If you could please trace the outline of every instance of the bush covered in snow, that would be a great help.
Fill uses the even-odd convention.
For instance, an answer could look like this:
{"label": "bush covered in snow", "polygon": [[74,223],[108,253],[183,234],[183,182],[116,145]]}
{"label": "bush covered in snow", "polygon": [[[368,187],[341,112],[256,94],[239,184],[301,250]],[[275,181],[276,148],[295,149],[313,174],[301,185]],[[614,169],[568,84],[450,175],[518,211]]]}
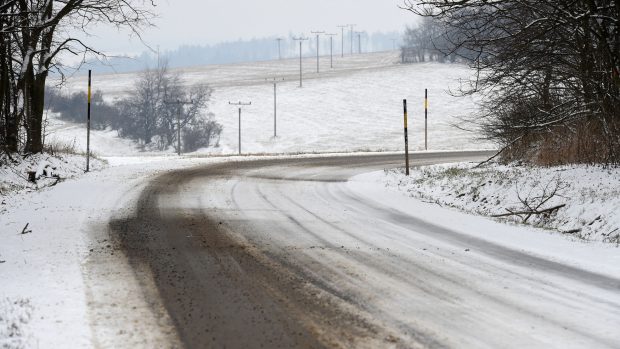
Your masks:
{"label": "bush covered in snow", "polygon": [[537,167],[519,164],[500,165],[495,163],[480,167],[470,164],[433,165],[414,169],[410,177],[404,177],[404,169],[386,170],[387,185],[396,187],[412,196],[426,200],[445,206],[450,206],[469,212],[532,225],[557,231],[583,239],[601,241],[620,244],[620,168],[580,165],[552,167]]}

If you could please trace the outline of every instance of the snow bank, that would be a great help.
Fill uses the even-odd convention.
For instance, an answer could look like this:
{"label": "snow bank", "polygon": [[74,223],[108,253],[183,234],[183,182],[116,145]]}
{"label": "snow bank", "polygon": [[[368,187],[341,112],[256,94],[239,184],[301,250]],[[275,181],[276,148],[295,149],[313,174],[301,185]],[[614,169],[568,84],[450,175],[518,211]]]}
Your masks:
{"label": "snow bank", "polygon": [[[566,166],[543,168],[516,164],[506,165],[492,164],[474,169],[475,164],[463,163],[462,164],[436,165],[413,169],[410,177],[404,176],[404,169],[387,170],[379,174],[377,180],[384,182],[386,187],[405,192],[412,197],[455,208],[471,213],[488,216],[511,214],[497,219],[515,222],[524,222],[535,226],[560,232],[580,239],[620,244],[620,172],[619,168],[606,168],[599,166]],[[555,207],[559,207],[551,212],[529,216],[525,214],[512,215],[511,213],[535,210],[540,211]]]}
{"label": "snow bank", "polygon": [[[36,190],[54,185],[61,181],[84,174],[86,167],[86,159],[84,155],[68,154],[57,154],[53,155],[44,153],[24,156],[14,155],[12,159],[5,155],[0,155],[0,197],[5,197],[13,193],[25,190]],[[99,170],[106,166],[106,162],[95,158],[91,158],[90,165],[90,169],[93,171]],[[29,181],[29,172],[35,172],[35,183]]]}

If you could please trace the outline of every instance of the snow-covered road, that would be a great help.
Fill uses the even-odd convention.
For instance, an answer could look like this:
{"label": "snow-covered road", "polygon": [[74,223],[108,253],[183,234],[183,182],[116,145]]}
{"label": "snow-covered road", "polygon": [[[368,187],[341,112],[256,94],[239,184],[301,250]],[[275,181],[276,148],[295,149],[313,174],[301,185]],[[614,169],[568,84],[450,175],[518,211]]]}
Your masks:
{"label": "snow-covered road", "polygon": [[[597,269],[587,256],[614,264],[617,251],[594,245],[567,243],[557,236],[528,234],[532,241],[500,239],[494,233],[514,228],[421,203],[384,197],[380,189],[362,181],[346,181],[355,174],[396,166],[402,160],[400,155],[370,155],[229,162],[169,172],[155,178],[141,191],[136,209],[112,218],[108,231],[128,257],[144,295],[159,296],[186,347],[365,347],[498,348],[548,347],[567,348],[614,348],[620,343],[620,277],[613,267]],[[414,157],[414,165],[480,158],[480,153],[430,153]]]}

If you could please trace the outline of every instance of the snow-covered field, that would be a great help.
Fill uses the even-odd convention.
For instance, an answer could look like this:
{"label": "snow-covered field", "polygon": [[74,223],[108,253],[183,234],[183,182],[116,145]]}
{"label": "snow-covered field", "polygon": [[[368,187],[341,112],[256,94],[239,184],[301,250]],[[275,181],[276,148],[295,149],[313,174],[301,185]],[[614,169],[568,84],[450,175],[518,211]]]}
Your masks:
{"label": "snow-covered field", "polygon": [[518,212],[539,211],[565,205],[547,214],[531,215],[528,219],[528,214],[510,215],[499,218],[513,222],[524,222],[578,239],[608,242],[616,245],[620,244],[620,168],[595,166],[565,166],[544,168],[517,164],[503,165],[493,163],[474,169],[475,164],[459,164],[435,165],[413,169],[410,177],[406,177],[402,168],[374,174],[377,181],[385,184],[388,189],[401,191],[412,197],[444,206],[454,207],[469,213],[486,216],[500,215]]}
{"label": "snow-covered field", "polygon": [[[304,87],[299,89],[298,60],[289,60],[205,67],[179,70],[186,84],[208,84],[215,89],[208,109],[224,127],[219,148],[205,151],[223,154],[234,154],[238,152],[238,110],[228,102],[252,102],[251,106],[242,108],[242,152],[247,153],[294,153],[399,150],[403,149],[403,99],[408,99],[411,149],[424,149],[424,135],[423,99],[425,88],[429,90],[429,150],[493,148],[475,139],[475,135],[455,128],[450,125],[459,121],[455,118],[477,110],[472,97],[454,98],[447,91],[459,88],[459,79],[469,79],[471,71],[463,65],[430,63],[410,65],[398,64],[398,52],[384,52],[334,58],[334,69],[329,68],[329,57],[321,57],[321,73],[317,74],[315,58],[304,59]],[[122,74],[98,76],[95,71],[93,89],[102,91],[108,101],[128,95],[138,74]],[[115,136],[114,132],[95,132],[93,150],[101,155],[137,154],[138,150],[121,140],[121,147],[114,147],[105,140]],[[82,148],[85,142],[84,133],[81,129],[56,124],[49,127],[50,137],[76,140]],[[277,86],[277,138],[273,138],[274,131],[273,112],[273,84],[265,80],[274,77],[286,78]],[[83,91],[86,86],[84,77],[69,78],[67,92]]]}

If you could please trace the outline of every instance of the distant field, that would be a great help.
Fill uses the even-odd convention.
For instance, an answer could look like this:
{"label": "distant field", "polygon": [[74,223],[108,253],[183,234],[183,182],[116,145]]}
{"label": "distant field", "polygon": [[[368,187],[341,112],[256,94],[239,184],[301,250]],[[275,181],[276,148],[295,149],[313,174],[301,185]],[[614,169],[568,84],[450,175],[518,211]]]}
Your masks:
{"label": "distant field", "polygon": [[[457,116],[475,112],[476,108],[473,98],[456,98],[449,95],[446,90],[458,88],[458,79],[468,79],[470,72],[465,66],[430,63],[410,65],[399,65],[396,51],[353,56],[344,58],[334,57],[334,69],[330,69],[329,57],[321,57],[321,72],[316,74],[316,58],[304,59],[304,87],[299,89],[299,61],[294,59],[246,64],[222,65],[178,70],[187,84],[206,83],[215,88],[209,110],[224,127],[219,148],[207,151],[219,153],[236,153],[238,145],[238,111],[227,102],[251,101],[253,105],[242,110],[242,150],[246,153],[270,153],[367,151],[403,149],[402,99],[409,99],[409,123],[411,147],[415,150],[423,150],[424,142],[423,96],[425,87],[429,89],[430,108],[429,115],[429,150],[441,150],[490,147],[475,140],[476,135],[451,127]],[[136,74],[121,74],[98,76],[94,74],[94,89],[102,90],[108,100],[124,96],[132,88]],[[96,138],[101,140],[99,153],[103,155],[135,155],[137,150],[119,139],[119,149],[113,146],[114,131],[95,136],[94,149],[98,150]],[[274,76],[286,78],[278,87],[278,137],[273,140],[273,85],[265,80]],[[84,90],[85,77],[72,77],[66,85],[70,91]],[[75,128],[55,126],[60,130],[51,137],[76,139]],[[62,134],[71,128],[73,133]]]}

